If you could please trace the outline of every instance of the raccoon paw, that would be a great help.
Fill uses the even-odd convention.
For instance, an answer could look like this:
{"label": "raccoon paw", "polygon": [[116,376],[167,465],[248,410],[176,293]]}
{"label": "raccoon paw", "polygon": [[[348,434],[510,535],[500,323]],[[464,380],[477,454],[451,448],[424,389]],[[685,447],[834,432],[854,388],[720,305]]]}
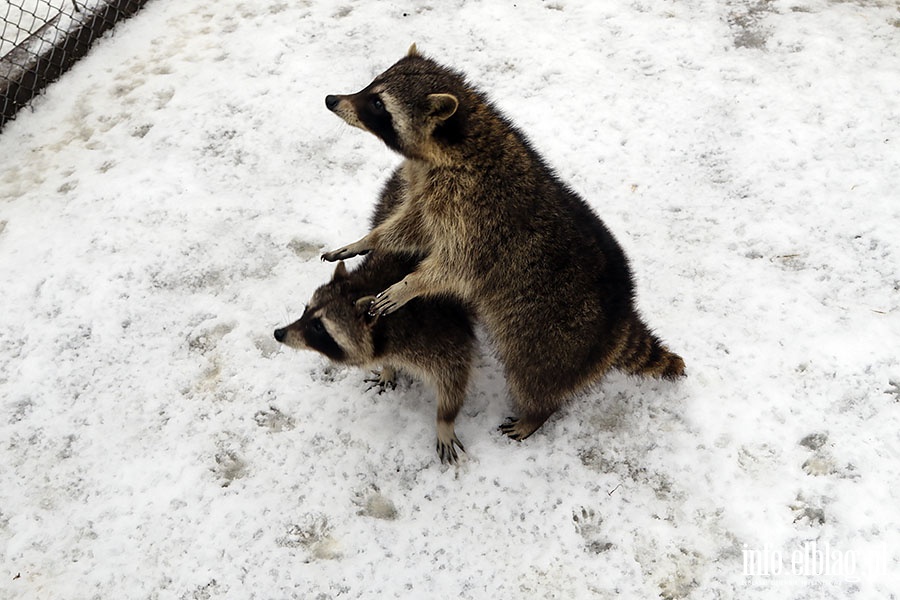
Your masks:
{"label": "raccoon paw", "polygon": [[459,457],[456,448],[465,453],[465,449],[455,434],[454,421],[443,418],[439,415],[436,422],[436,431],[437,435],[436,450],[440,458],[442,463],[456,464]]}
{"label": "raccoon paw", "polygon": [[457,464],[459,457],[457,450],[457,447],[461,452],[465,453],[465,449],[454,433],[453,436],[446,440],[442,440],[439,436],[436,443],[436,451],[442,463],[453,464]]}
{"label": "raccoon paw", "polygon": [[365,391],[368,392],[376,388],[378,388],[376,393],[380,395],[389,389],[393,391],[396,387],[396,372],[393,368],[385,366],[380,373],[377,371],[372,371],[373,376],[365,378],[363,382],[370,384]]}
{"label": "raccoon paw", "polygon": [[512,417],[508,417],[498,428],[503,434],[509,437],[514,440],[521,441],[521,439],[518,435],[515,428],[518,423],[518,419]]}
{"label": "raccoon paw", "polygon": [[368,313],[370,317],[377,317],[390,314],[396,311],[400,307],[387,295],[387,291],[377,296],[370,306]]}
{"label": "raccoon paw", "polygon": [[350,246],[323,253],[321,256],[321,261],[334,262],[351,258],[355,256],[368,254],[369,250],[355,250]]}
{"label": "raccoon paw", "polygon": [[504,422],[498,428],[503,434],[516,441],[522,441],[534,433],[543,423],[546,418],[540,419],[518,419],[510,417]]}
{"label": "raccoon paw", "polygon": [[376,296],[374,301],[369,309],[369,316],[382,316],[391,314],[403,306],[416,296],[410,292],[410,287],[405,280],[401,280]]}

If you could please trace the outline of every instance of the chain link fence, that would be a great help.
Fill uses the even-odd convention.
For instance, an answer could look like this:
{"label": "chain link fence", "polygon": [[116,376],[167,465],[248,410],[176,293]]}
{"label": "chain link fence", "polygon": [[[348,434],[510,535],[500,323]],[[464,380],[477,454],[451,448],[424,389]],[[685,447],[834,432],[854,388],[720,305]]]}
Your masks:
{"label": "chain link fence", "polygon": [[45,86],[57,78],[87,52],[92,42],[118,21],[131,15],[145,4],[147,0],[0,0],[0,110],[0,129]]}

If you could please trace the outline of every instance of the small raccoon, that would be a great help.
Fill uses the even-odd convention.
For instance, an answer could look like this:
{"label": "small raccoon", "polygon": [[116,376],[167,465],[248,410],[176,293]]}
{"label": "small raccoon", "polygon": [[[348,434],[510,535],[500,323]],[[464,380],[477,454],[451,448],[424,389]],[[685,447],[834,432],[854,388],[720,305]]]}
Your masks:
{"label": "small raccoon", "polygon": [[413,45],[408,54],[356,94],[326,96],[326,106],[349,124],[371,132],[406,159],[401,166],[403,198],[394,212],[359,241],[323,255],[323,260],[340,260],[368,252],[413,252],[426,256],[411,273],[379,294],[372,314],[387,315],[417,297],[452,295],[470,303],[496,344],[519,415],[500,427],[512,439],[526,439],[575,392],[598,380],[612,367],[633,374],[678,378],[684,374],[684,360],[668,350],[643,322],[635,309],[632,275],[624,252],[611,233],[580,196],[563,183],[519,131],[463,75],[421,55]]}
{"label": "small raccoon", "polygon": [[[370,315],[368,311],[375,294],[400,280],[414,269],[419,261],[417,256],[404,254],[378,253],[364,259],[355,270],[348,272],[343,262],[338,263],[331,281],[317,289],[300,319],[274,332],[275,339],[293,348],[315,350],[336,362],[366,368],[381,367],[380,386],[392,384],[395,370],[402,370],[431,384],[437,391],[437,451],[442,462],[455,463],[458,458],[457,449],[465,451],[455,433],[454,421],[465,399],[476,340],[469,311],[459,302],[448,298],[422,298],[410,302],[388,320]],[[374,224],[380,223],[394,207],[400,177],[393,177],[386,186],[373,219]]]}

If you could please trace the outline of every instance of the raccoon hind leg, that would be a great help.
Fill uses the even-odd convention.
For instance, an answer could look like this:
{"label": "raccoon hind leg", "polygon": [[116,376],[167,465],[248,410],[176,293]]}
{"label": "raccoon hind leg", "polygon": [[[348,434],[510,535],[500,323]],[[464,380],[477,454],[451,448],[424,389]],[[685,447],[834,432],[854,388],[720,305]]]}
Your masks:
{"label": "raccoon hind leg", "polygon": [[454,464],[458,462],[459,456],[457,449],[465,454],[465,449],[455,433],[455,419],[464,402],[468,383],[469,369],[469,363],[453,368],[437,377],[437,397],[438,403],[436,421],[436,451],[442,463]]}
{"label": "raccoon hind leg", "polygon": [[567,398],[577,387],[577,380],[569,373],[563,373],[560,369],[550,366],[550,362],[542,359],[537,353],[523,354],[506,361],[506,375],[510,393],[518,412],[518,418],[510,418],[499,426],[500,431],[512,439],[519,441],[526,439],[542,426],[547,419],[566,403]]}

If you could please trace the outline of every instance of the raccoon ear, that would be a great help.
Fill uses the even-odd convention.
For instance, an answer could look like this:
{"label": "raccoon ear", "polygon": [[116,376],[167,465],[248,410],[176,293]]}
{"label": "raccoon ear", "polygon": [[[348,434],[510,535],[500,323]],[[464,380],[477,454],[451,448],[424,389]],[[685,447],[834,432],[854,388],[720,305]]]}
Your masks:
{"label": "raccoon ear", "polygon": [[420,57],[422,56],[418,51],[416,43],[413,43],[409,48],[407,52],[407,57]]}
{"label": "raccoon ear", "polygon": [[359,316],[363,318],[366,324],[372,326],[378,319],[378,315],[374,316],[369,313],[370,306],[375,301],[376,297],[371,295],[359,298],[355,303],[355,308]]}
{"label": "raccoon ear", "polygon": [[457,110],[459,103],[456,97],[451,94],[440,93],[428,95],[429,115],[443,121],[450,118]]}
{"label": "raccoon ear", "polygon": [[349,277],[344,261],[339,261],[332,276],[332,280],[335,281],[346,279]]}

